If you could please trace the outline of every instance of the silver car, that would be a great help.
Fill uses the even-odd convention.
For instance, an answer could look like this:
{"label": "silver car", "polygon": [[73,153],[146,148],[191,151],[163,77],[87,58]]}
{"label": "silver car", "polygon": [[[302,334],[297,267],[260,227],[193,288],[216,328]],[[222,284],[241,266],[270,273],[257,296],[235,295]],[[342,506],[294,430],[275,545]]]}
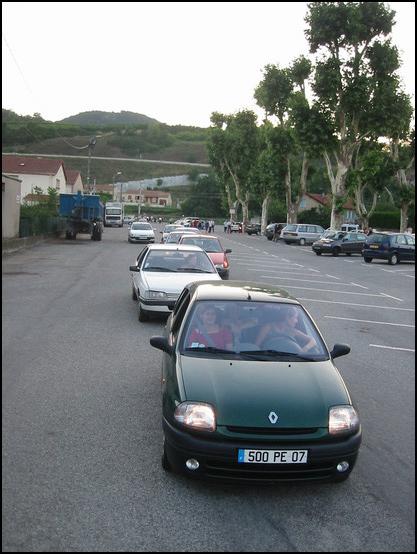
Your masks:
{"label": "silver car", "polygon": [[302,224],[289,224],[284,227],[281,233],[281,239],[283,239],[286,244],[297,243],[301,245],[310,244],[314,242],[319,239],[324,232],[324,228],[318,225]]}
{"label": "silver car", "polygon": [[132,298],[137,301],[139,322],[147,321],[151,312],[156,312],[168,315],[172,310],[176,301],[183,289],[188,283],[203,280],[221,280],[221,278],[207,253],[198,246],[170,244],[156,244],[146,246],[139,255],[134,266],[130,266],[132,281]]}

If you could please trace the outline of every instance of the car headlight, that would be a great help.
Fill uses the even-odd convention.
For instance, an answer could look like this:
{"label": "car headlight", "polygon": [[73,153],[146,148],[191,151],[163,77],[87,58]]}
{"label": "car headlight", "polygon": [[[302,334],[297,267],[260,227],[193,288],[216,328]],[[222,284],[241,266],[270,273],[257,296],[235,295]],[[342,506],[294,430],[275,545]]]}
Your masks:
{"label": "car headlight", "polygon": [[175,408],[174,418],[179,422],[188,427],[198,430],[210,431],[213,432],[216,428],[216,419],[214,410],[212,406],[206,403],[188,402],[183,402]]}
{"label": "car headlight", "polygon": [[161,291],[157,291],[149,290],[146,295],[148,298],[153,299],[157,299],[166,298],[167,294],[165,292]]}
{"label": "car headlight", "polygon": [[349,405],[343,406],[335,406],[329,409],[329,434],[334,435],[341,433],[352,432],[356,431],[359,427],[359,417],[356,411],[353,407]]}

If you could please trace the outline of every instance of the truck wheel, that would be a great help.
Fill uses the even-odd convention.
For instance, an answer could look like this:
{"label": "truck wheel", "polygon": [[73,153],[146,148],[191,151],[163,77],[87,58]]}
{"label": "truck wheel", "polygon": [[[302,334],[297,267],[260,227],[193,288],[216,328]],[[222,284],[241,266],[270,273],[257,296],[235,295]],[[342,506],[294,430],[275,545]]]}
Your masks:
{"label": "truck wheel", "polygon": [[138,301],[138,319],[140,322],[144,322],[149,321],[149,315],[141,306],[140,301]]}

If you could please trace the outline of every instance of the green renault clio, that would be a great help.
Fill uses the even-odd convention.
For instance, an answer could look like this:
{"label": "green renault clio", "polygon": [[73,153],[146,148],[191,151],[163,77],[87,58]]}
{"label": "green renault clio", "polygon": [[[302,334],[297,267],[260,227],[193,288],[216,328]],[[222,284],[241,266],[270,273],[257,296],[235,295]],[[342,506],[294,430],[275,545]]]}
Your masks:
{"label": "green renault clio", "polygon": [[361,441],[361,429],[358,415],[342,377],[332,361],[336,358],[349,353],[350,346],[337,343],[330,352],[312,318],[301,304],[282,289],[263,284],[238,281],[202,281],[186,286],[167,321],[164,336],[151,337],[150,344],[163,352],[162,368],[163,424],[164,441],[162,463],[164,469],[186,474],[191,477],[229,481],[276,483],[290,481],[343,481],[349,476],[355,464]]}

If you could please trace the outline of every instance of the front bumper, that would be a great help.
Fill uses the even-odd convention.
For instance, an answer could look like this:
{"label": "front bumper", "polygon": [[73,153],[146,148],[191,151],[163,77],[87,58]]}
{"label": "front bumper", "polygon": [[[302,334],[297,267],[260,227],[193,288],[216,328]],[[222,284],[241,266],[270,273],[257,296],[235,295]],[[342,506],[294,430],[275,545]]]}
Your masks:
{"label": "front bumper", "polygon": [[132,242],[136,242],[145,243],[145,242],[149,243],[153,243],[155,242],[155,238],[153,237],[140,237],[130,236],[129,234],[129,240]]}
{"label": "front bumper", "polygon": [[[176,472],[184,474],[194,478],[232,482],[265,483],[308,481],[331,481],[344,478],[351,472],[355,464],[361,440],[361,431],[344,439],[330,442],[318,441],[305,441],[291,442],[282,437],[278,440],[272,441],[249,440],[245,438],[240,440],[221,440],[208,434],[206,438],[199,435],[189,433],[177,428],[163,418],[163,428],[165,440],[165,450],[170,465]],[[238,463],[238,448],[255,449],[308,449],[308,464],[260,464]],[[184,463],[190,458],[197,459],[200,465],[197,470],[189,470]],[[337,464],[343,460],[349,462],[349,469],[343,473],[339,473],[336,469]]]}
{"label": "front bumper", "polygon": [[147,299],[139,298],[139,301],[143,310],[148,311],[170,314],[173,309],[177,299],[173,299],[151,300]]}

